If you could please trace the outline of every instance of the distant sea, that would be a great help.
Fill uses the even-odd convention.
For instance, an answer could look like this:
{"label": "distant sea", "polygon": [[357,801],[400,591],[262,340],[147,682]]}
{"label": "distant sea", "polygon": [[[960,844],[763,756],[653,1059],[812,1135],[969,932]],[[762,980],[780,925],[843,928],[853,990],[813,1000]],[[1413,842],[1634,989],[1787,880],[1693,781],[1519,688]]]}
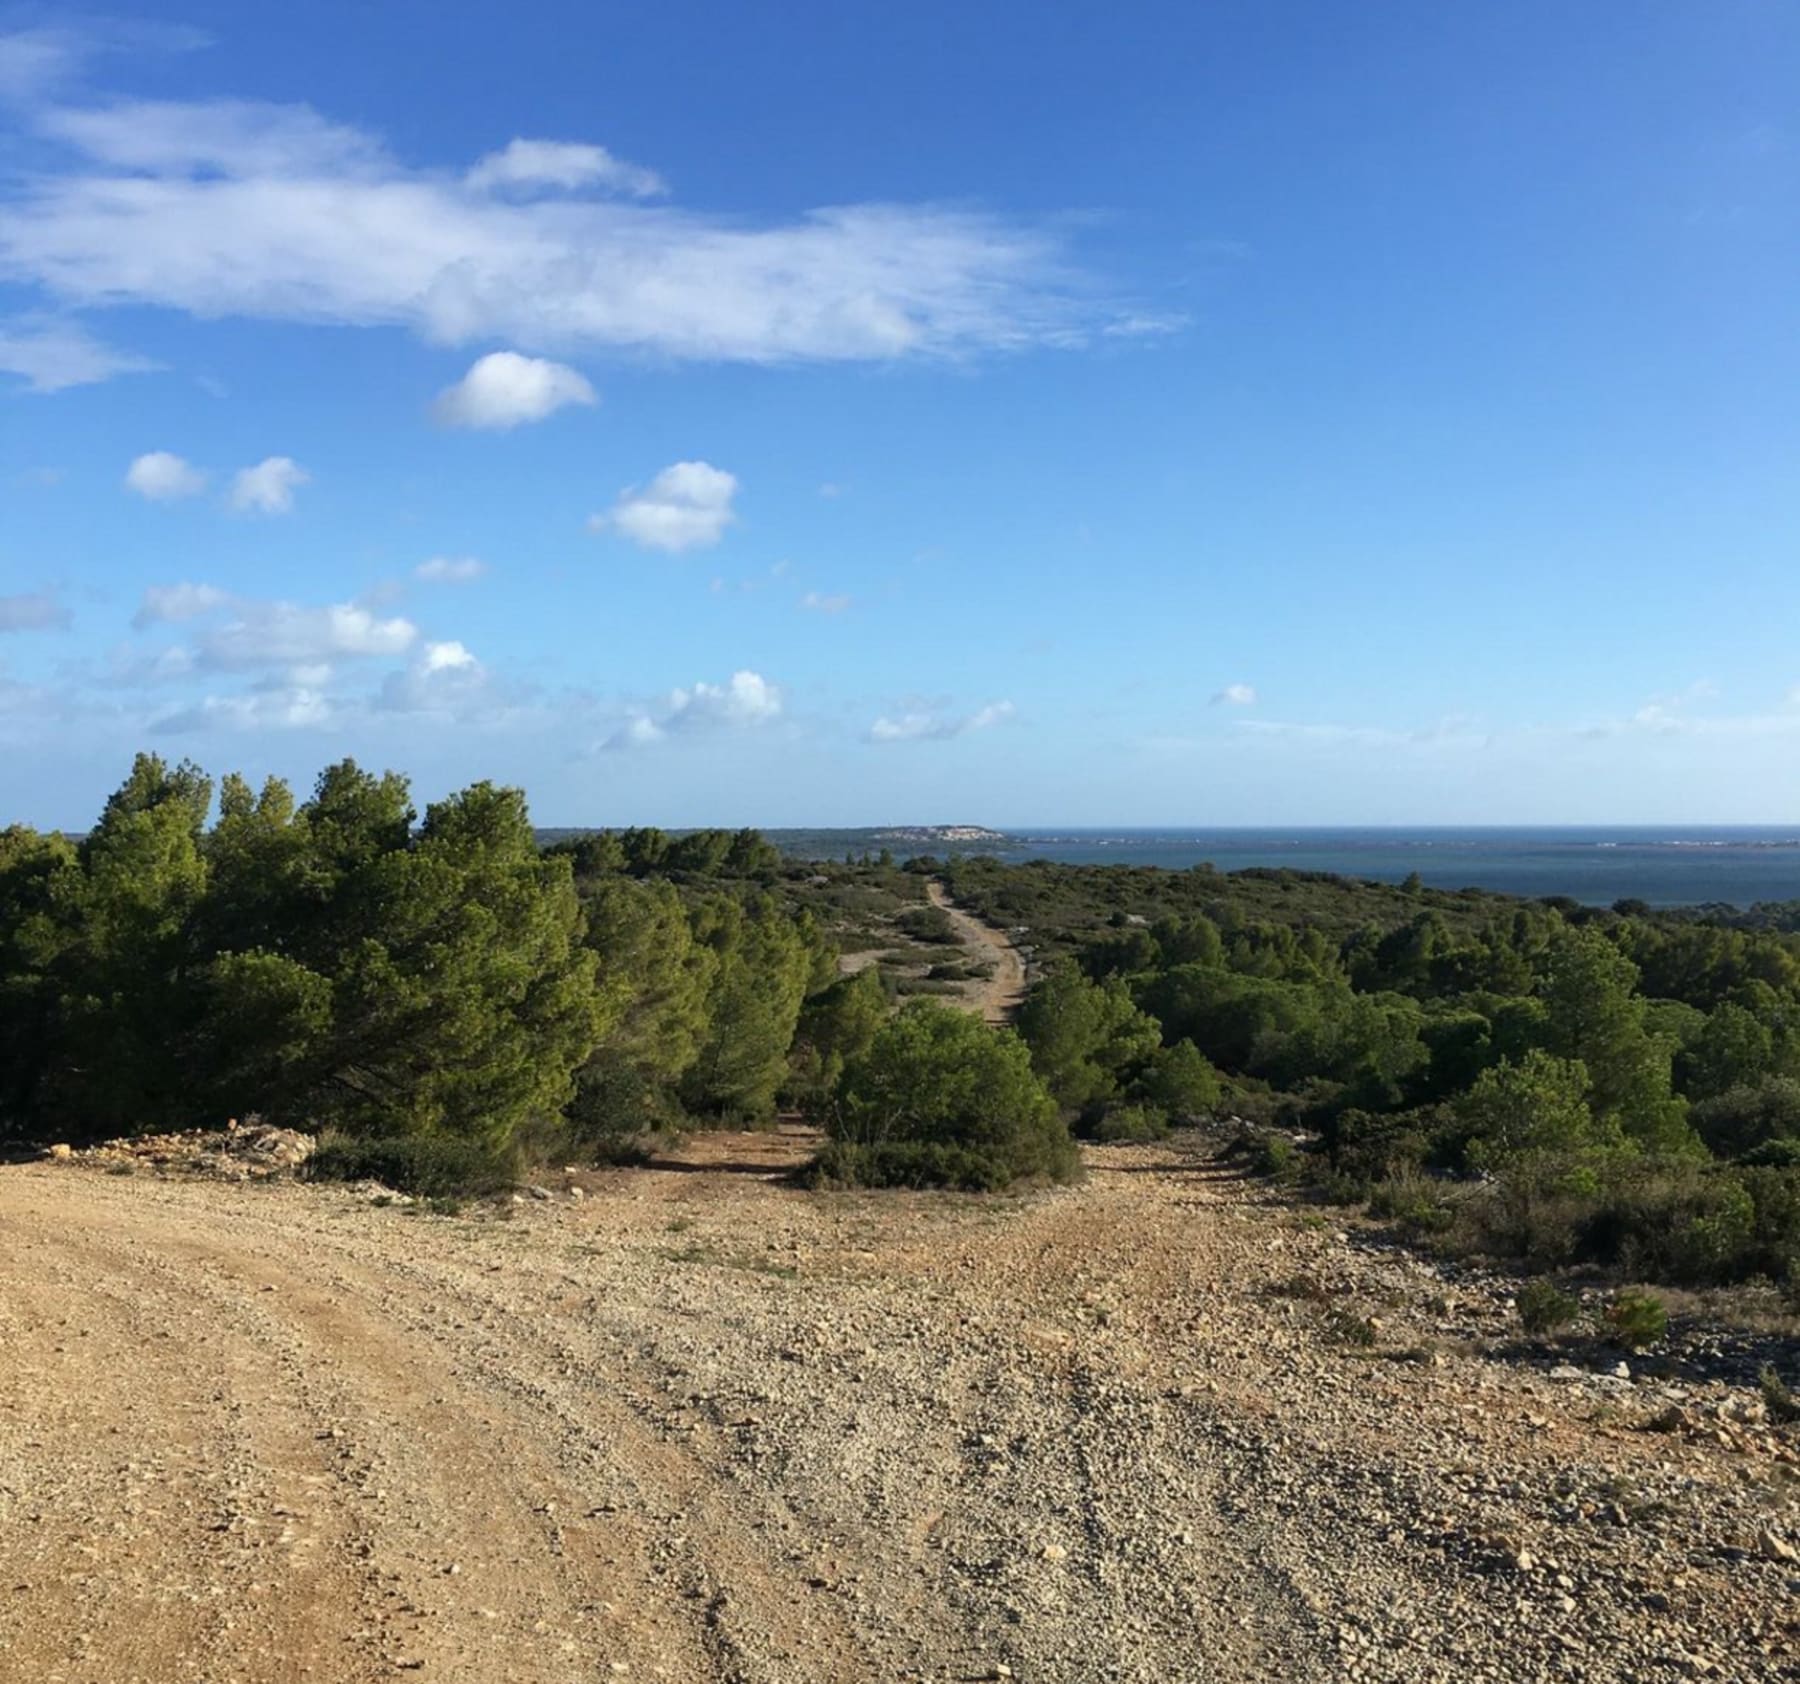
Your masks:
{"label": "distant sea", "polygon": [[1800,825],[1788,827],[1750,826],[1486,828],[1106,829],[1027,830],[1008,833],[1007,842],[982,849],[1009,860],[1040,858],[1065,862],[1149,865],[1181,870],[1206,861],[1227,872],[1253,866],[1282,867],[1397,882],[1415,871],[1427,886],[1448,889],[1475,887],[1526,897],[1561,895],[1597,905],[1631,897],[1659,907],[1715,903],[1747,906],[1755,902],[1800,899]]}

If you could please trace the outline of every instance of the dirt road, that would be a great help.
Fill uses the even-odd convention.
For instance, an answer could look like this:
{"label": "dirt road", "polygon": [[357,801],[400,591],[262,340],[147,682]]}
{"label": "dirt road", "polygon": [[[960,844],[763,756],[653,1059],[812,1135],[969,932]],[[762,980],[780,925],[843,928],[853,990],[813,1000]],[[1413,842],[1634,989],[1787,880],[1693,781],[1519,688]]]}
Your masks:
{"label": "dirt road", "polygon": [[[1687,1383],[1682,1405],[1706,1432],[1643,1433],[1640,1420],[1668,1404],[1660,1382],[1549,1378],[1548,1365],[1483,1353],[1506,1327],[1497,1299],[1303,1222],[1197,1160],[1161,1149],[1101,1149],[1087,1186],[1017,1201],[800,1193],[770,1178],[807,1143],[764,1135],[704,1139],[663,1167],[560,1180],[544,1198],[447,1217],[377,1207],[347,1190],[127,1178],[53,1164],[0,1170],[0,1672],[35,1684],[334,1683],[415,1673],[472,1684],[644,1679],[781,1684],[873,1680],[1617,1679],[1794,1677],[1791,1459],[1789,1430],[1724,1425],[1743,1395]],[[1347,1349],[1329,1316],[1353,1308],[1378,1316],[1378,1349]]]}
{"label": "dirt road", "polygon": [[929,901],[947,914],[957,934],[973,958],[992,967],[992,975],[972,985],[966,996],[971,1009],[980,1011],[986,1022],[997,1025],[1009,1022],[1026,993],[1025,968],[1020,954],[1007,936],[956,905],[941,882],[933,878],[926,883]]}

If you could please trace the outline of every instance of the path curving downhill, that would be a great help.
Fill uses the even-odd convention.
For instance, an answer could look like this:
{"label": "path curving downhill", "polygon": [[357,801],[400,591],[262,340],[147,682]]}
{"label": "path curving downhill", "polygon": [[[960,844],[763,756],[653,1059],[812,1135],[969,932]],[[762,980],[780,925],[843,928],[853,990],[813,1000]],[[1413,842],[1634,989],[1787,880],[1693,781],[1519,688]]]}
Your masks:
{"label": "path curving downhill", "polygon": [[1009,1022],[1026,995],[1026,979],[1023,958],[1008,936],[956,904],[941,881],[935,878],[927,880],[927,893],[931,904],[946,912],[958,937],[973,958],[991,968],[991,975],[972,984],[963,998],[970,1011],[978,1011],[989,1024],[1002,1025]]}

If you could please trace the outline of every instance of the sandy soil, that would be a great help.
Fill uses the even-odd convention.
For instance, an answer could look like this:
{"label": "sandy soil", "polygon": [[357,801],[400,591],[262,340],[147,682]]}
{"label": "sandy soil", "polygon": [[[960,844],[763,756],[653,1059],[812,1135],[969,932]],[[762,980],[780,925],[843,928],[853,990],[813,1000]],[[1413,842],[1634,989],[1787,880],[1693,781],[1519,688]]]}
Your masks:
{"label": "sandy soil", "polygon": [[[51,1163],[0,1171],[0,1675],[47,1684],[365,1680],[416,1671],[469,1684],[651,1678],[807,1684],[825,1680],[1637,1679],[1796,1676],[1793,1431],[1756,1425],[1742,1388],[1550,1368],[1560,1357],[1510,1352],[1498,1292],[1317,1226],[1182,1150],[1103,1148],[1086,1186],[1018,1200],[801,1193],[779,1179],[810,1143],[795,1133],[705,1137],[652,1168],[563,1178],[521,1202],[433,1216],[325,1187],[128,1177]],[[1354,1309],[1379,1323],[1377,1349],[1347,1348],[1333,1318]],[[1673,1399],[1687,1427],[1642,1431]]]}

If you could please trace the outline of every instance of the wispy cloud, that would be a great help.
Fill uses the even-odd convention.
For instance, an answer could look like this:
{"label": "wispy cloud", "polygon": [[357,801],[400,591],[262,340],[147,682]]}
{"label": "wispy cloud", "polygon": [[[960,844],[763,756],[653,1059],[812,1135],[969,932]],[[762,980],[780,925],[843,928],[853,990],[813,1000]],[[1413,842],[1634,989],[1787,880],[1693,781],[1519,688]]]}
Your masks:
{"label": "wispy cloud", "polygon": [[940,712],[916,711],[876,718],[869,730],[868,740],[878,743],[948,739],[989,728],[1012,718],[1017,712],[1012,702],[1003,700],[989,704],[967,715],[951,715]]}
{"label": "wispy cloud", "polygon": [[805,610],[829,616],[841,615],[852,606],[852,599],[848,594],[808,591],[800,599],[800,607]]}
{"label": "wispy cloud", "polygon": [[1257,693],[1254,687],[1247,683],[1235,682],[1225,686],[1211,697],[1211,704],[1238,707],[1254,705],[1257,700]]}
{"label": "wispy cloud", "polygon": [[465,175],[465,184],[478,193],[498,192],[523,196],[555,191],[570,192],[586,188],[636,198],[655,198],[667,193],[667,185],[657,172],[620,159],[600,145],[514,138],[506,147],[482,158]]}
{"label": "wispy cloud", "polygon": [[[934,204],[846,204],[767,221],[641,202],[662,187],[660,177],[588,140],[517,140],[457,173],[405,164],[378,135],[301,106],[245,100],[73,100],[55,91],[59,45],[10,37],[0,68],[30,95],[22,122],[62,155],[11,182],[0,197],[0,277],[68,308],[147,305],[205,317],[406,328],[435,343],[504,342],[530,350],[623,349],[676,358],[751,362],[877,360],[1077,345],[1110,333],[1159,331],[1161,320],[1110,302],[1071,263],[1061,231],[1031,220]],[[82,372],[40,364],[40,382],[98,378],[108,359],[90,352]]]}
{"label": "wispy cloud", "polygon": [[102,382],[120,374],[150,372],[160,366],[149,359],[103,344],[76,321],[31,312],[0,322],[0,372],[21,377],[32,391],[48,394],[83,385]]}
{"label": "wispy cloud", "polygon": [[487,572],[486,564],[478,558],[467,556],[455,557],[437,556],[420,563],[413,571],[414,578],[425,583],[466,583],[481,577]]}
{"label": "wispy cloud", "polygon": [[63,628],[71,623],[71,615],[54,591],[41,591],[0,596],[0,633],[9,633]]}

